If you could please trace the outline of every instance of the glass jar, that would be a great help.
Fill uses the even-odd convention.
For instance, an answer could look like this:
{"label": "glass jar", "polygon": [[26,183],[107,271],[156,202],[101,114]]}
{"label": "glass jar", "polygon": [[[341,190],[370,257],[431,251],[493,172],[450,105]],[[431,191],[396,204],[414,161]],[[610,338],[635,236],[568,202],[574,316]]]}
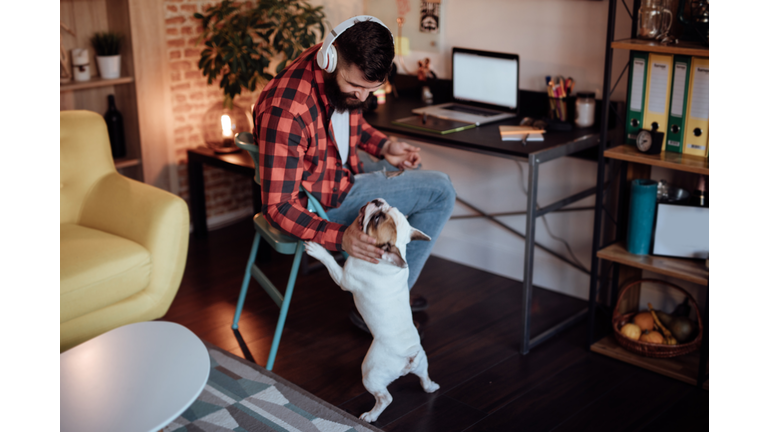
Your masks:
{"label": "glass jar", "polygon": [[575,125],[579,127],[589,127],[594,124],[595,110],[596,105],[595,98],[595,93],[587,92],[578,93],[575,105],[576,116],[575,119]]}
{"label": "glass jar", "polygon": [[670,8],[670,0],[642,0],[639,8],[637,12],[637,37],[643,39],[656,39],[669,33],[673,19],[673,15]]}

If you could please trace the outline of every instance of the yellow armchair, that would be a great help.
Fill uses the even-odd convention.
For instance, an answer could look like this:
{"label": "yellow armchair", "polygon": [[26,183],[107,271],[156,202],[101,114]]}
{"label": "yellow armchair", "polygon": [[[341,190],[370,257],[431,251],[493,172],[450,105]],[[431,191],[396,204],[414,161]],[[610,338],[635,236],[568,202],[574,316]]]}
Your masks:
{"label": "yellow armchair", "polygon": [[189,237],[189,210],[183,199],[160,189],[122,176],[116,171],[110,148],[106,125],[101,115],[88,111],[61,111],[60,119],[60,351],[64,351],[105,332],[126,324],[160,318],[166,313],[178,290],[186,263]]}

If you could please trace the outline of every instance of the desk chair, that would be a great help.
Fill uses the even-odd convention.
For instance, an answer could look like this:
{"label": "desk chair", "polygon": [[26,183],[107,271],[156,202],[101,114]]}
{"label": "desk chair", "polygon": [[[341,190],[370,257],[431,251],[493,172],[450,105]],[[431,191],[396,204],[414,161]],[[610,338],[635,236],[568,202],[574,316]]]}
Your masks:
{"label": "desk chair", "polygon": [[[245,273],[233,322],[232,329],[236,330],[251,278],[255,279],[280,308],[280,313],[268,359],[266,369],[271,371],[273,367],[293,292],[295,282],[304,250],[304,244],[301,240],[286,234],[269,225],[263,214],[259,213],[254,216],[254,225],[256,232],[247,264]],[[294,256],[287,286],[283,296],[260,269],[255,265],[255,259],[260,241],[262,238],[278,253]],[[255,168],[254,180],[260,185],[258,148],[253,142],[253,134],[246,132],[235,135],[235,142],[238,147],[248,151],[254,162]],[[327,220],[328,218],[323,208],[317,200],[301,186],[301,191],[306,194],[308,201],[308,210]]]}

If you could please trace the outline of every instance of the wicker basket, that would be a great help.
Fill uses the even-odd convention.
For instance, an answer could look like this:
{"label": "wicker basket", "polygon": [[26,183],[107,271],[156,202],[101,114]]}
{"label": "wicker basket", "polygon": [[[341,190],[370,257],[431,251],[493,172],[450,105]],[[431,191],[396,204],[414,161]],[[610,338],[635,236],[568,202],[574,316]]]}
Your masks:
{"label": "wicker basket", "polygon": [[[671,283],[665,281],[653,279],[642,279],[628,283],[623,287],[618,297],[617,305],[613,313],[612,323],[615,337],[620,345],[627,350],[633,353],[648,357],[661,358],[670,358],[690,353],[696,351],[700,347],[702,339],[702,332],[703,326],[700,311],[693,297],[686,291],[680,287]],[[633,316],[639,311],[620,311],[619,308],[622,304],[622,298],[630,288],[643,282],[656,283],[676,290],[686,295],[696,313],[698,325],[697,334],[694,340],[686,343],[675,345],[668,345],[643,342],[633,340],[626,337],[619,331],[624,324],[631,322]]]}

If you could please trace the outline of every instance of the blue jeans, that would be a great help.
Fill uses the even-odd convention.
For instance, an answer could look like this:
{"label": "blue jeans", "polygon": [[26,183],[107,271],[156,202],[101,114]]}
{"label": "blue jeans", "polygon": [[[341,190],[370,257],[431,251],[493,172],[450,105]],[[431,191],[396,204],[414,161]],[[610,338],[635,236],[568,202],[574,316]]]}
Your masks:
{"label": "blue jeans", "polygon": [[411,226],[420,230],[429,236],[432,241],[412,241],[407,245],[405,258],[409,268],[408,286],[410,290],[420,274],[437,238],[451,214],[454,206],[456,194],[448,175],[437,171],[407,170],[399,176],[387,179],[383,171],[397,171],[397,169],[383,159],[377,162],[366,153],[359,152],[364,164],[365,173],[355,175],[355,183],[340,207],[325,210],[331,221],[349,226],[357,217],[362,206],[373,199],[381,198],[407,216]]}

